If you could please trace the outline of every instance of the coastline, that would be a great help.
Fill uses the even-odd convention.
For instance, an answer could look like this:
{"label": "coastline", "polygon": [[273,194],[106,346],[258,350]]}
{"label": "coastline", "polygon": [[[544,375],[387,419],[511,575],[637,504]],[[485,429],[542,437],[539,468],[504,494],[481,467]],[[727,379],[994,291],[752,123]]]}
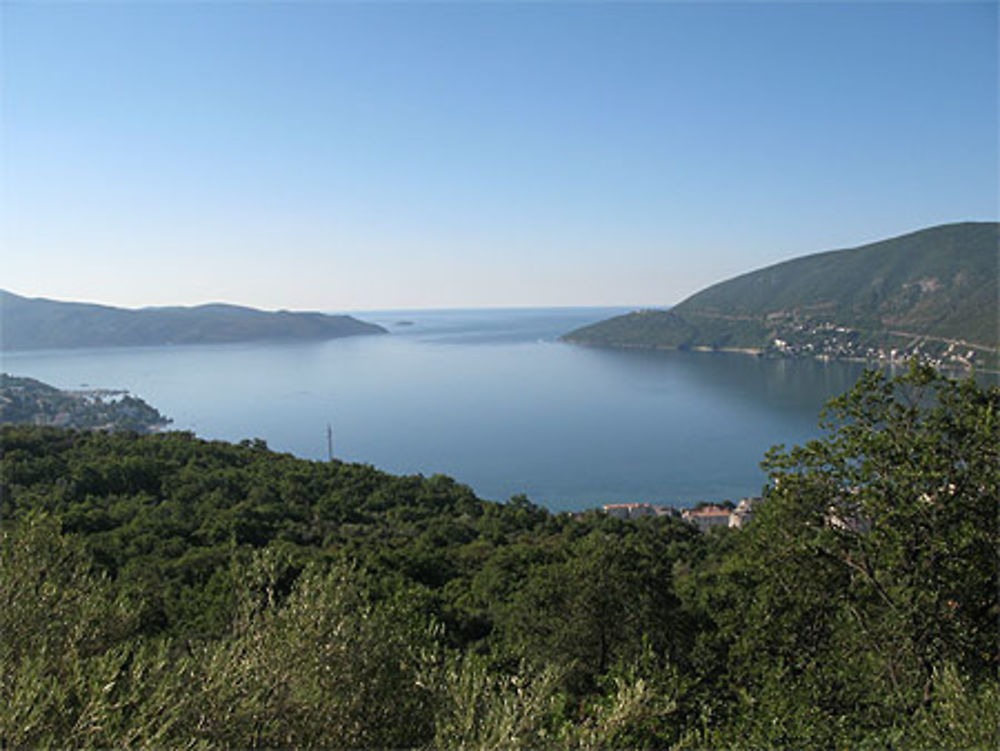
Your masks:
{"label": "coastline", "polygon": [[[787,360],[809,359],[824,362],[845,362],[884,366],[888,365],[905,366],[910,362],[910,358],[874,358],[845,356],[841,357],[819,354],[795,357],[773,352],[757,347],[715,347],[704,345],[681,347],[669,345],[649,345],[625,343],[597,343],[566,337],[560,337],[559,341],[579,346],[607,349],[690,352],[705,353],[731,353],[749,355],[761,358]],[[943,372],[971,375],[977,373],[1000,375],[1000,369],[985,367],[967,366],[956,363],[943,363],[934,367]]]}

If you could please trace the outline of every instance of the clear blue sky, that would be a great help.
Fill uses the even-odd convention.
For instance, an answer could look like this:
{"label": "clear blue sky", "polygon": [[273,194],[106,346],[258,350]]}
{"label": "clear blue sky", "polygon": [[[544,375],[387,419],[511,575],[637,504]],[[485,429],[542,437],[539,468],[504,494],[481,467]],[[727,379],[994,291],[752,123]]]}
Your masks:
{"label": "clear blue sky", "polygon": [[21,294],[131,306],[226,301],[269,308],[324,309],[593,304],[670,305],[713,281],[803,253],[854,245],[949,221],[998,217],[997,7],[994,3],[485,4],[201,3],[3,3],[2,8],[2,287]]}

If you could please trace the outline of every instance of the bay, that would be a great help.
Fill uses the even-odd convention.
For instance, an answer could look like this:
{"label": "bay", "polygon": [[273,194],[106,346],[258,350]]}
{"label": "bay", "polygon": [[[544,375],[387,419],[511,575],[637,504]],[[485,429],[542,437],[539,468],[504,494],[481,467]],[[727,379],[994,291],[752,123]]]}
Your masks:
{"label": "bay", "polygon": [[820,434],[816,416],[826,400],[850,388],[862,371],[860,364],[803,360],[767,360],[739,354],[602,350],[561,343],[557,337],[579,326],[623,312],[625,308],[564,308],[556,309],[377,311],[353,315],[386,326],[391,334],[316,342],[99,349],[4,353],[2,370],[67,388],[92,387],[129,389],[175,420],[171,429],[189,430],[204,438],[232,441],[261,437],[273,449],[316,460],[327,458],[327,424],[332,426],[336,458],[370,464],[393,473],[447,474],[470,486],[482,497],[503,501],[518,492],[553,510],[575,510],[616,502],[639,501],[685,506],[703,500],[734,500],[759,493],[766,479],[758,465],[770,445],[801,443]]}

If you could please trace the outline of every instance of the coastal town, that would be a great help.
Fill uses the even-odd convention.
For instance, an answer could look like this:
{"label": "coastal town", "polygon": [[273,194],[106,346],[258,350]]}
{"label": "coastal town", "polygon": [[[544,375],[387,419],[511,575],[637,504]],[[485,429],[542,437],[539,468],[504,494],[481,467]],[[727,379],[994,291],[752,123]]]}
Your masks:
{"label": "coastal town", "polygon": [[85,388],[77,390],[61,390],[31,378],[0,374],[0,424],[24,424],[97,430],[128,430],[144,433],[157,431],[167,426],[171,421],[148,403],[124,390]]}
{"label": "coastal town", "polygon": [[811,357],[830,360],[848,360],[902,364],[914,360],[941,369],[970,369],[983,359],[977,350],[980,346],[962,340],[938,338],[898,331],[889,332],[897,342],[896,346],[876,345],[856,329],[831,322],[798,318],[786,312],[777,312],[767,315],[767,323],[775,326],[776,334],[761,354],[767,356],[790,357]]}
{"label": "coastal town", "polygon": [[679,509],[672,506],[638,502],[609,504],[603,505],[603,511],[609,516],[619,519],[628,520],[651,516],[678,518],[692,524],[703,532],[719,527],[736,528],[745,527],[752,521],[755,507],[762,499],[758,497],[746,497],[734,505],[728,502],[720,504],[699,504],[691,508]]}

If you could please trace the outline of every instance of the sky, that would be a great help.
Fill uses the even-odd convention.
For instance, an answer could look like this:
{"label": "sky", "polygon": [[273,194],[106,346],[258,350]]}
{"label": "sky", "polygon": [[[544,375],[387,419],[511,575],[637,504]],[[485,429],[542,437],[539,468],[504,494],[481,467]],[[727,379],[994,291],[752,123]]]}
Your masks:
{"label": "sky", "polygon": [[945,222],[998,218],[998,15],[996,3],[345,3],[323,2],[18,3],[0,4],[0,287],[21,295],[135,307],[222,301],[266,308],[333,310],[570,305],[670,305],[716,281],[805,253],[854,246]]}

